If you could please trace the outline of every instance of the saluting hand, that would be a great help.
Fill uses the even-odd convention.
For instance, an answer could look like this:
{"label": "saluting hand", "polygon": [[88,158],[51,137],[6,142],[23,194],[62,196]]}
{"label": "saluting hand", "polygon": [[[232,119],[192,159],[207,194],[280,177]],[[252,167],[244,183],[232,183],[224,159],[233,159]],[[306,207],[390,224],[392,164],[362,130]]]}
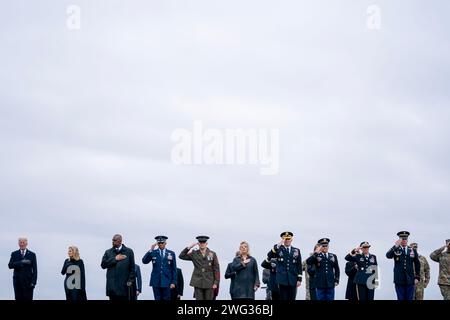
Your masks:
{"label": "saluting hand", "polygon": [[395,242],[395,246],[398,247],[400,246],[401,242],[401,240],[399,239]]}
{"label": "saluting hand", "polygon": [[322,247],[320,246],[315,249],[315,253],[317,254],[321,253],[322,249]]}
{"label": "saluting hand", "polygon": [[198,243],[194,243],[190,245],[189,248],[190,249],[191,249],[197,245],[198,245]]}
{"label": "saluting hand", "polygon": [[155,244],[152,244],[150,250],[153,251],[157,245],[157,243],[153,243]]}

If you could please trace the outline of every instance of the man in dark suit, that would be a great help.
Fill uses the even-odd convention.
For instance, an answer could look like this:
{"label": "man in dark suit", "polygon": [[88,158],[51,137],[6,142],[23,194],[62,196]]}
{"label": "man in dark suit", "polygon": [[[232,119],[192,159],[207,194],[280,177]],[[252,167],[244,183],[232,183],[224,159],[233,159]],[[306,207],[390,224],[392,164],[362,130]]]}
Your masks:
{"label": "man in dark suit", "polygon": [[387,259],[394,259],[394,282],[398,300],[413,300],[415,287],[420,279],[420,262],[418,254],[416,250],[408,246],[407,245],[410,233],[407,231],[401,231],[397,233],[399,238],[395,243],[395,244],[386,254]]}
{"label": "man in dark suit", "polygon": [[279,288],[280,296],[280,300],[296,300],[297,288],[301,286],[302,278],[302,261],[300,251],[298,248],[291,246],[293,236],[292,232],[288,231],[283,233],[279,236],[283,239],[279,244],[274,245],[273,249],[268,254],[268,261],[274,257],[276,260],[276,277]]}
{"label": "man in dark suit", "polygon": [[141,267],[137,264],[135,264],[135,272],[136,276],[135,287],[135,295],[134,300],[137,300],[138,296],[142,293],[142,278],[140,268]]}
{"label": "man in dark suit", "polygon": [[345,268],[345,272],[348,277],[347,285],[346,288],[345,299],[353,301],[358,301],[357,288],[356,290],[357,285],[354,282],[355,276],[358,270],[358,265],[354,262],[346,262]]}
{"label": "man in dark suit", "polygon": [[184,287],[184,280],[182,272],[183,271],[179,268],[177,268],[177,282],[176,287],[171,289],[171,300],[180,300],[183,295]]}
{"label": "man in dark suit", "polygon": [[122,236],[118,234],[115,234],[112,240],[113,247],[105,251],[101,264],[102,269],[107,269],[106,295],[109,296],[110,300],[133,300],[135,295],[134,289],[135,277],[135,263],[133,250],[122,244]]}
{"label": "man in dark suit", "polygon": [[335,287],[339,284],[340,272],[337,256],[333,253],[329,253],[328,250],[330,239],[326,238],[323,238],[318,241],[319,245],[313,255],[310,256],[306,261],[308,265],[315,265],[315,282],[316,286],[317,300],[334,300],[335,294]]}
{"label": "man in dark suit", "polygon": [[171,300],[171,289],[175,288],[177,283],[177,270],[176,257],[173,251],[166,249],[166,242],[168,238],[167,236],[156,236],[155,239],[157,242],[153,244],[148,252],[144,256],[141,263],[145,264],[152,263],[152,270],[150,282],[150,285],[153,289],[154,296],[155,300]]}
{"label": "man in dark suit", "polygon": [[36,285],[37,279],[37,267],[36,254],[27,249],[28,242],[26,238],[21,237],[18,241],[19,250],[12,252],[10,260],[8,265],[9,269],[14,269],[13,278],[13,283],[16,300],[33,300],[33,291]]}
{"label": "man in dark suit", "polygon": [[266,300],[274,300],[276,301],[280,300],[279,288],[276,277],[277,272],[276,271],[277,261],[276,257],[271,259],[267,259],[262,262],[261,265],[264,269],[269,271],[269,276],[267,286],[267,291],[268,291]]}

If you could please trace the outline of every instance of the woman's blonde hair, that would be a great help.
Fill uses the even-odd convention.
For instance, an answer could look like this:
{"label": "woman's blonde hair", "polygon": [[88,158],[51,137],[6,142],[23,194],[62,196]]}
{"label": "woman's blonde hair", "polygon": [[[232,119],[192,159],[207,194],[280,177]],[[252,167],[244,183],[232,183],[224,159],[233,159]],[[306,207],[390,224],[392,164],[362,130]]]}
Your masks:
{"label": "woman's blonde hair", "polygon": [[242,245],[246,245],[247,247],[247,255],[250,256],[251,256],[250,253],[250,249],[249,245],[247,241],[242,241],[239,246],[239,250],[239,254],[241,254],[241,250],[240,248]]}
{"label": "woman's blonde hair", "polygon": [[80,258],[79,249],[75,246],[69,246],[69,250],[72,250],[73,252],[73,259],[77,261],[81,259]]}

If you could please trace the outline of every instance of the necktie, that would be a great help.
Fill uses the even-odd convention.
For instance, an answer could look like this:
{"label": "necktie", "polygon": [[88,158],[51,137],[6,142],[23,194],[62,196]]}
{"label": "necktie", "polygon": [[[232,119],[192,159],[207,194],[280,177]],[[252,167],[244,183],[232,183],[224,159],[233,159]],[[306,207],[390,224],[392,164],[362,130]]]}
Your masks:
{"label": "necktie", "polygon": [[164,250],[160,250],[160,255],[162,260],[164,256],[163,251]]}
{"label": "necktie", "polygon": [[25,250],[21,250],[21,255],[23,259],[25,255]]}

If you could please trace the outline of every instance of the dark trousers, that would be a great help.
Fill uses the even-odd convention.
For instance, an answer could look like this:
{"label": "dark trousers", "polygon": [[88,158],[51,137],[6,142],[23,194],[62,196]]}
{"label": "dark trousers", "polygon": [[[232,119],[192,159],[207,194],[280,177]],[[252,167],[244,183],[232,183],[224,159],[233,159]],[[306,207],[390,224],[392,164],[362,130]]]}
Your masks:
{"label": "dark trousers", "polygon": [[151,287],[153,288],[154,298],[156,300],[171,300],[171,291],[169,287]]}
{"label": "dark trousers", "polygon": [[170,289],[171,299],[171,300],[175,301],[177,300],[181,300],[181,294],[179,298],[178,294],[179,296],[178,292],[178,288],[172,288],[174,289]]}
{"label": "dark trousers", "polygon": [[212,288],[210,289],[199,288],[195,287],[194,290],[195,299],[198,300],[214,300],[214,291]]}
{"label": "dark trousers", "polygon": [[129,300],[128,296],[123,296],[113,295],[109,295],[110,302],[111,301],[125,301]]}
{"label": "dark trousers", "polygon": [[15,296],[15,300],[33,300],[33,293],[34,287],[31,287],[29,283],[24,281],[20,281],[19,279],[13,279],[13,283]]}
{"label": "dark trousers", "polygon": [[368,289],[367,285],[363,284],[357,284],[356,289],[357,295],[357,299],[360,301],[365,301],[374,300],[374,289]]}
{"label": "dark trousers", "polygon": [[309,290],[310,296],[310,300],[313,301],[317,300],[317,298],[316,289],[314,288],[310,288]]}
{"label": "dark trousers", "polygon": [[331,288],[317,288],[316,291],[317,296],[317,300],[328,301],[334,300],[335,290],[335,288],[333,287]]}
{"label": "dark trousers", "polygon": [[414,285],[400,285],[396,284],[395,287],[397,295],[397,299],[400,300],[413,300],[414,296]]}
{"label": "dark trousers", "polygon": [[293,286],[279,285],[280,299],[281,300],[296,300],[297,288],[296,286]]}
{"label": "dark trousers", "polygon": [[279,290],[277,289],[273,290],[267,290],[266,299],[267,300],[271,300],[276,301],[280,300],[280,297]]}

